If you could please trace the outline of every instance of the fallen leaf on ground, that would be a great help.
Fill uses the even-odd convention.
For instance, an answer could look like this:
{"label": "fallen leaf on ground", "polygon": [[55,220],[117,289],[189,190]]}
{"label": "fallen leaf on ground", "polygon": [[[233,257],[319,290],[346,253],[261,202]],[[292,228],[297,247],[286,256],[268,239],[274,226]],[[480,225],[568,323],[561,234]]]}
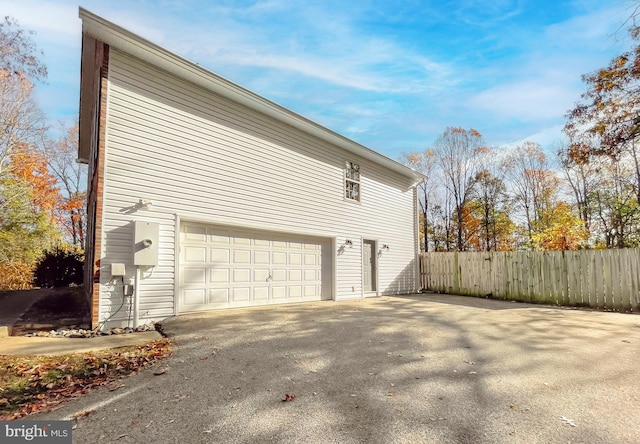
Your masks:
{"label": "fallen leaf on ground", "polygon": [[160,369],[154,372],[153,374],[157,376],[160,375],[165,374],[168,370],[168,368],[166,367],[161,369]]}
{"label": "fallen leaf on ground", "polygon": [[120,378],[133,374],[142,368],[171,354],[170,341],[165,338],[140,346],[58,356],[0,356],[0,386],[3,387],[2,398],[7,402],[0,402],[0,420],[11,420],[18,419],[37,412],[46,411],[59,407],[63,402],[83,395],[93,388],[101,386],[110,386]]}
{"label": "fallen leaf on ground", "polygon": [[75,419],[85,417],[93,413],[95,413],[95,409],[86,409],[88,410],[83,410],[76,413],[71,417]]}
{"label": "fallen leaf on ground", "polygon": [[295,398],[295,394],[290,394],[292,395],[286,394],[285,395],[284,399],[281,400],[284,402],[290,402],[294,400]]}

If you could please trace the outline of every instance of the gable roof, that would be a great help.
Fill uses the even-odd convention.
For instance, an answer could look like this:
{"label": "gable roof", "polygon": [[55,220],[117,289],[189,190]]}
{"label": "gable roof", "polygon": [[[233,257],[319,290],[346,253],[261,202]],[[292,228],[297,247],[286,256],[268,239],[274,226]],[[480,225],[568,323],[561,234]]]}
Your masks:
{"label": "gable roof", "polygon": [[[271,101],[196,64],[129,31],[81,7],[79,13],[83,26],[83,37],[87,35],[177,76],[243,105],[269,116],[316,137],[412,179],[417,183],[424,178],[422,174],[375,151],[345,137],[317,123]],[[80,143],[78,156],[80,160],[89,158],[88,147]],[[83,114],[81,109],[81,119]]]}

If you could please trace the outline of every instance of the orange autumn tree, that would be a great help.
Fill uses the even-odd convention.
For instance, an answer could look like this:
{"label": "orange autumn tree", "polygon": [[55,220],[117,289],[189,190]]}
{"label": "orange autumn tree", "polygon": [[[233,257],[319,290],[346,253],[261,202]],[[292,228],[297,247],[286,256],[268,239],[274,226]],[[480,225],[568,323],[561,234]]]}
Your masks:
{"label": "orange autumn tree", "polygon": [[31,283],[32,270],[38,257],[56,235],[57,230],[54,223],[55,213],[50,204],[52,184],[42,158],[32,159],[29,147],[39,146],[46,130],[44,118],[33,97],[34,81],[47,78],[47,69],[39,60],[40,53],[31,38],[32,32],[22,29],[15,20],[5,16],[4,21],[0,22],[0,289],[27,288]]}
{"label": "orange autumn tree", "polygon": [[78,126],[76,125],[70,128],[62,127],[62,136],[57,140],[48,142],[45,146],[45,150],[49,169],[58,181],[63,197],[60,207],[61,227],[64,231],[65,239],[76,248],[82,248],[84,244],[84,235],[86,223],[86,166],[81,164],[76,161],[78,149]]}
{"label": "orange autumn tree", "polygon": [[532,243],[535,249],[548,251],[577,250],[585,245],[589,237],[589,232],[585,227],[583,222],[572,210],[571,206],[565,202],[559,202],[554,207],[544,211],[543,218],[546,219],[545,228],[532,236]]}
{"label": "orange autumn tree", "polygon": [[60,218],[56,210],[62,206],[62,197],[59,190],[56,186],[57,182],[56,178],[50,173],[47,167],[47,161],[43,154],[42,154],[23,145],[16,150],[11,159],[9,173],[13,180],[24,182],[27,186],[32,203],[32,211],[45,213],[49,218],[52,223],[56,224],[60,222]]}
{"label": "orange autumn tree", "polygon": [[[478,207],[477,202],[466,202],[463,208],[461,225],[463,232],[463,236],[466,247],[468,251],[482,251],[483,249],[481,231],[482,225],[482,221],[478,211]],[[454,214],[454,221],[457,225],[457,214]]]}
{"label": "orange autumn tree", "polygon": [[54,177],[48,172],[46,160],[42,154],[23,144],[16,147],[7,166],[5,173],[0,179],[0,276],[0,288],[27,288],[31,282],[31,272],[44,251],[56,244],[61,238],[58,224],[60,219],[58,211],[61,201],[61,196]]}

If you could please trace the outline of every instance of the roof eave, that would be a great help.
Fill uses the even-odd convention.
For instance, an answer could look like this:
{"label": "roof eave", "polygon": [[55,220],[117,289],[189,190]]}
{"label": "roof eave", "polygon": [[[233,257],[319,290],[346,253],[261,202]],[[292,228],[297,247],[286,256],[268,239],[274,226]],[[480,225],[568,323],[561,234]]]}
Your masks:
{"label": "roof eave", "polygon": [[119,49],[168,72],[198,85],[305,132],[412,179],[417,183],[423,180],[424,176],[420,173],[375,151],[345,137],[309,119],[279,105],[184,58],[80,7],[79,15],[83,22],[83,32],[115,48]]}

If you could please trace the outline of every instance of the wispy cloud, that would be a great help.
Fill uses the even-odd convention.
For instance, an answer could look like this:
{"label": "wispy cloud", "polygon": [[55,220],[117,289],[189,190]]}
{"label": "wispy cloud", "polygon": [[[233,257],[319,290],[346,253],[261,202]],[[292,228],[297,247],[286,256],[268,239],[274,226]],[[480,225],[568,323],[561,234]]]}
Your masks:
{"label": "wispy cloud", "polygon": [[496,23],[502,22],[521,14],[523,11],[522,5],[524,0],[464,0],[453,2],[455,5],[454,9],[456,18],[461,21],[470,25],[488,27],[497,25]]}
{"label": "wispy cloud", "polygon": [[[448,126],[476,127],[491,145],[560,131],[565,114],[584,90],[580,75],[598,68],[630,44],[615,33],[628,13],[624,3],[578,0],[573,2],[509,0],[453,0],[442,2],[360,0],[354,3],[335,0],[302,3],[296,0],[146,0],[138,3],[127,0],[83,0],[84,7],[201,65],[354,139],[397,159],[397,152],[426,147]],[[69,115],[77,108],[80,46],[80,22],[74,0],[20,0],[3,4],[3,13],[16,17],[24,28],[36,30],[38,45],[44,50],[51,75],[50,83],[37,91],[46,112],[52,116]]]}
{"label": "wispy cloud", "polygon": [[31,0],[23,0],[19,1],[7,2],[1,6],[3,15],[10,16],[17,19],[22,28],[35,31],[42,38],[52,39],[58,42],[70,43],[77,38],[81,29],[81,24],[78,18],[78,9],[73,4],[53,1]]}
{"label": "wispy cloud", "polygon": [[[243,67],[264,68],[286,71],[339,86],[370,91],[391,93],[426,92],[452,84],[452,68],[448,63],[435,60],[420,52],[408,50],[392,39],[368,34],[346,20],[318,20],[317,16],[296,13],[295,27],[283,32],[280,22],[254,29],[244,19],[237,18],[238,11],[224,8],[225,18],[217,22],[215,32],[211,32],[209,24],[191,24],[188,33],[172,33],[164,38],[186,55],[209,67],[235,65]],[[259,10],[262,15],[278,10],[278,5],[271,3],[260,7],[252,6],[249,11]]]}

